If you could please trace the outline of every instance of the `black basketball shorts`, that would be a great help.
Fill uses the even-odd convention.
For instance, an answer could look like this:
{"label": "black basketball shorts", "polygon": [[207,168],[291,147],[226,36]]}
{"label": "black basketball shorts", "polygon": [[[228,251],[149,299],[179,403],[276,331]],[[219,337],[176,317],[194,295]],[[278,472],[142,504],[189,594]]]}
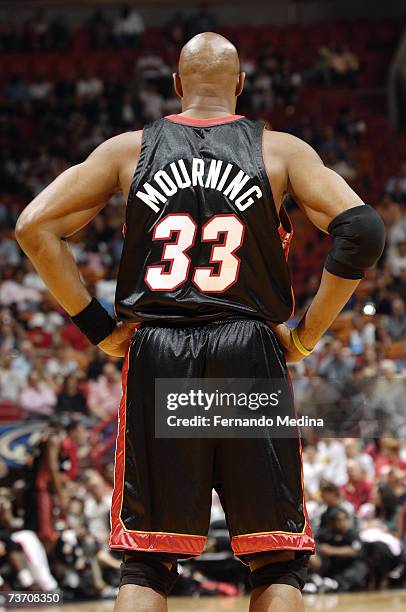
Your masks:
{"label": "black basketball shorts", "polygon": [[233,550],[237,557],[267,551],[288,550],[314,552],[314,542],[304,503],[300,437],[281,439],[272,438],[184,439],[154,438],[154,400],[155,378],[276,378],[288,376],[283,354],[270,327],[263,321],[238,317],[196,325],[143,324],[133,337],[123,368],[123,393],[120,407],[115,462],[115,482],[112,505],[110,548],[119,550],[176,553],[180,558],[202,554],[209,525],[213,487],[217,491],[225,512]]}

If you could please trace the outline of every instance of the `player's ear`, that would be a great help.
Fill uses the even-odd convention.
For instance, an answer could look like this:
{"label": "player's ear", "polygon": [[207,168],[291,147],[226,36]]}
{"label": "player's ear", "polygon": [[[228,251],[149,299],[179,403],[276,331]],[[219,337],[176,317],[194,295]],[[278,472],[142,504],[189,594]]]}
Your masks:
{"label": "player's ear", "polygon": [[173,85],[175,92],[176,93],[178,97],[183,98],[183,90],[180,75],[177,73],[173,73]]}
{"label": "player's ear", "polygon": [[240,72],[239,75],[236,90],[236,97],[237,97],[242,93],[244,86],[246,74],[245,72]]}

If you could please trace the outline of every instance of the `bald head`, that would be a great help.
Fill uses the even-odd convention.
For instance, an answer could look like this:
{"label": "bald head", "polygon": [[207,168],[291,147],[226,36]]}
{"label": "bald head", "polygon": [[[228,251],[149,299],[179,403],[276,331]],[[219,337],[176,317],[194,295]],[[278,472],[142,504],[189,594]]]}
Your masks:
{"label": "bald head", "polygon": [[194,37],[186,43],[180,54],[178,75],[175,84],[176,91],[181,97],[193,92],[198,92],[202,95],[212,95],[214,90],[220,96],[229,95],[238,96],[242,88],[243,78],[240,72],[240,64],[237,50],[231,42],[221,35],[211,32],[205,32]]}
{"label": "bald head", "polygon": [[180,54],[179,67],[179,73],[182,79],[195,75],[213,80],[226,78],[229,76],[237,77],[240,71],[239,57],[235,46],[228,40],[221,35],[210,32],[205,32],[194,37],[184,46]]}

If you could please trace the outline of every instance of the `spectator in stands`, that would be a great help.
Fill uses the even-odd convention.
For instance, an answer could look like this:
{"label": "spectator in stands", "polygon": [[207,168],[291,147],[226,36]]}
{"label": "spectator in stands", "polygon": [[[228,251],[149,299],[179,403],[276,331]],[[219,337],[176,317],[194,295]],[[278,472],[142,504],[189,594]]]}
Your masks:
{"label": "spectator in stands", "polygon": [[32,343],[28,340],[24,339],[19,346],[19,352],[14,356],[12,356],[12,368],[20,374],[24,381],[26,380],[28,375],[32,368],[32,364],[34,360],[35,355]]}
{"label": "spectator in stands", "polygon": [[[32,530],[22,529],[23,524],[21,518],[16,515],[14,505],[17,501],[15,496],[17,491],[15,484],[13,490],[3,489],[0,495],[0,539],[5,538],[8,543],[9,552],[13,550],[13,556],[10,555],[9,560],[10,570],[14,567],[17,571],[18,586],[26,589],[33,586],[34,582],[36,587],[46,592],[56,590],[58,586],[50,571],[48,562],[44,548],[36,535]],[[0,567],[3,561],[0,558]],[[20,485],[24,486],[23,481]],[[0,569],[0,578],[2,573]]]}
{"label": "spectator in stands", "polygon": [[51,416],[54,412],[57,399],[54,389],[47,384],[38,371],[34,370],[28,376],[27,385],[22,392],[20,400],[22,407],[27,415],[32,417],[45,416]]}
{"label": "spectator in stands", "polygon": [[216,21],[214,15],[210,11],[210,6],[208,1],[202,1],[200,5],[199,11],[190,18],[187,24],[187,40],[198,34],[209,31],[214,31],[216,27]]}
{"label": "spectator in stands", "polygon": [[364,474],[367,481],[372,481],[375,475],[375,471],[374,464],[372,458],[369,454],[362,450],[362,446],[361,441],[357,438],[348,438],[344,440],[345,450],[347,462],[351,461],[355,461]]}
{"label": "spectator in stands", "polygon": [[146,85],[153,84],[158,90],[160,94],[164,95],[168,93],[168,89],[167,84],[170,83],[171,75],[171,70],[166,64],[161,55],[155,53],[151,48],[146,47],[143,51],[142,55],[138,58],[135,67],[137,72]]}
{"label": "spectator in stands", "polygon": [[89,382],[88,406],[90,412],[101,419],[108,419],[117,413],[121,395],[121,383],[119,374],[113,363],[109,362],[104,365],[102,375],[94,382]]}
{"label": "spectator in stands", "polygon": [[2,355],[6,356],[12,353],[17,349],[20,331],[18,327],[15,322],[2,322],[0,325],[0,356]]}
{"label": "spectator in stands", "polygon": [[82,78],[78,80],[77,85],[77,95],[84,100],[93,100],[98,97],[103,93],[104,85],[100,78],[99,78],[88,69],[84,74]]}
{"label": "spectator in stands", "polygon": [[301,83],[301,78],[299,74],[292,73],[289,61],[284,59],[281,64],[279,73],[272,78],[272,85],[275,96],[276,102],[279,105],[287,108],[296,106],[297,100],[297,91]]}
{"label": "spectator in stands", "polygon": [[388,264],[392,273],[394,277],[399,277],[406,269],[406,235],[404,239],[403,236],[396,246],[394,245],[390,254],[388,258]]}
{"label": "spectator in stands", "polygon": [[31,101],[36,104],[36,108],[40,110],[44,109],[46,105],[41,104],[49,98],[53,91],[53,84],[49,81],[42,75],[38,74],[33,82],[29,86],[29,93]]}
{"label": "spectator in stands", "polygon": [[77,372],[78,367],[78,363],[75,358],[75,353],[63,343],[57,345],[57,338],[55,338],[52,347],[52,356],[46,361],[45,368],[45,372],[51,377],[59,383],[63,378]]}
{"label": "spectator in stands", "polygon": [[[5,266],[9,265],[15,267],[19,264],[21,260],[20,253],[16,247],[16,241],[10,237],[6,229],[4,232],[0,232],[0,259]],[[0,225],[8,225],[9,222],[7,218],[8,216],[8,207],[4,204],[5,205],[0,204],[2,220],[0,220]]]}
{"label": "spectator in stands", "polygon": [[186,41],[186,26],[184,18],[181,13],[177,12],[173,16],[167,24],[165,28],[165,34],[168,41],[177,48],[181,47]]}
{"label": "spectator in stands", "polygon": [[31,33],[31,42],[33,50],[45,50],[50,47],[49,40],[49,22],[47,18],[43,9],[39,9],[36,13],[33,19],[29,22],[29,26]]}
{"label": "spectator in stands", "polygon": [[340,488],[332,482],[325,480],[321,482],[320,489],[320,493],[323,504],[321,508],[320,524],[319,525],[320,529],[328,528],[330,524],[330,517],[338,510],[343,510],[348,516],[353,517],[353,507],[351,503],[342,499]]}
{"label": "spectator in stands", "polygon": [[103,12],[100,8],[97,8],[85,24],[85,28],[89,33],[92,47],[96,49],[103,49],[107,47],[112,37],[111,27]]}
{"label": "spectator in stands", "polygon": [[366,123],[357,117],[353,107],[347,106],[343,106],[340,110],[336,125],[337,132],[347,138],[351,142],[358,142],[362,134],[366,133]]}
{"label": "spectator in stands", "polygon": [[387,575],[402,562],[401,554],[402,550],[401,540],[390,532],[385,524],[380,518],[375,515],[374,506],[371,504],[366,504],[361,508],[359,513],[360,521],[360,536],[363,547],[364,557],[369,567],[369,582],[370,586],[378,590],[387,584]]}
{"label": "spectator in stands", "polygon": [[143,116],[147,122],[155,121],[163,115],[164,100],[157,90],[156,86],[151,83],[147,83],[139,93],[139,98],[142,105],[143,111]]}
{"label": "spectator in stands", "polygon": [[388,484],[380,482],[374,491],[374,496],[375,512],[377,517],[381,519],[389,531],[395,535],[399,535],[399,515],[401,508],[400,500],[391,486]]}
{"label": "spectator in stands", "polygon": [[368,569],[362,555],[362,545],[358,533],[352,524],[350,517],[346,511],[341,508],[332,511],[329,516],[327,524],[319,530],[316,536],[318,553],[321,563],[319,571],[320,576],[327,580],[323,581],[323,591],[335,591],[348,592],[365,586]]}
{"label": "spectator in stands", "polygon": [[306,68],[303,72],[302,77],[304,82],[308,83],[315,82],[320,82],[330,86],[332,81],[331,60],[331,51],[328,46],[323,46],[318,49],[317,56],[313,66]]}
{"label": "spectator in stands", "polygon": [[77,375],[72,373],[65,377],[62,388],[57,397],[56,412],[59,413],[66,413],[72,416],[75,413],[87,414],[87,404],[85,396],[79,386],[79,381]]}
{"label": "spectator in stands", "polygon": [[93,381],[97,380],[102,373],[103,372],[103,368],[106,362],[106,355],[93,346],[89,346],[87,350],[88,365],[86,373],[86,380]]}
{"label": "spectator in stands", "polygon": [[386,221],[390,227],[388,230],[388,243],[391,245],[397,245],[402,242],[406,242],[406,217],[403,208],[400,204],[395,202],[387,196],[383,203],[384,207],[389,209],[390,219]]}
{"label": "spectator in stands", "polygon": [[392,313],[388,320],[387,325],[387,330],[390,336],[393,341],[398,341],[404,339],[406,335],[406,313],[405,304],[403,300],[397,297],[392,303]]}
{"label": "spectator in stands", "polygon": [[[317,447],[318,455],[323,466],[323,480],[330,482],[339,487],[340,487],[346,483],[348,478],[347,473],[345,455],[345,448],[343,443],[341,440],[332,438],[324,438],[318,442]],[[327,389],[328,394],[334,393],[334,387]]]}
{"label": "spectator in stands", "polygon": [[359,60],[353,51],[351,51],[348,45],[344,44],[338,50],[334,50],[330,58],[330,64],[332,71],[334,80],[340,83],[344,83],[352,87],[354,86],[354,76],[359,69]]}
{"label": "spectator in stands", "polygon": [[16,303],[20,309],[25,309],[29,307],[34,308],[41,300],[41,294],[36,290],[23,286],[24,272],[23,268],[17,268],[14,273],[12,278],[2,278],[4,279],[0,284],[0,305],[9,306]]}
{"label": "spectator in stands", "polygon": [[30,341],[35,349],[39,351],[48,349],[51,347],[53,339],[51,333],[46,331],[44,328],[46,320],[45,316],[42,312],[34,313],[29,321],[29,328],[27,332],[27,336]]}
{"label": "spectator in stands", "polygon": [[348,482],[342,487],[341,491],[343,498],[351,503],[354,509],[356,513],[360,507],[360,506],[371,501],[373,485],[371,481],[366,479],[364,474],[361,468],[356,461],[350,460],[347,464]]}
{"label": "spectator in stands", "polygon": [[138,11],[128,6],[123,6],[121,9],[119,18],[115,24],[113,29],[114,37],[116,44],[121,47],[133,47],[138,46],[145,29],[144,21]]}
{"label": "spectator in stands", "polygon": [[322,358],[319,369],[320,375],[328,378],[329,379],[345,381],[351,376],[355,363],[353,357],[348,352],[340,340],[336,340],[332,343],[328,354]]}
{"label": "spectator in stands", "polygon": [[392,198],[397,197],[396,201],[406,201],[406,160],[401,163],[399,175],[395,176],[392,176],[387,180],[386,185],[386,191]]}
{"label": "spectator in stands", "polygon": [[9,353],[0,358],[0,400],[18,403],[23,388],[25,383],[25,378],[19,371],[12,367],[12,357],[11,353]]}
{"label": "spectator in stands", "polygon": [[259,69],[253,78],[251,88],[252,108],[257,112],[268,112],[272,109],[273,103],[272,84],[272,80],[268,73],[263,69]]}
{"label": "spectator in stands", "polygon": [[309,444],[303,449],[303,471],[307,489],[311,495],[317,495],[319,491],[324,467],[316,447]]}
{"label": "spectator in stands", "polygon": [[87,518],[90,532],[101,545],[105,545],[108,540],[109,534],[109,519],[111,503],[111,490],[100,474],[93,470],[88,470],[85,475],[85,481],[86,489],[88,494],[85,500],[84,513]]}
{"label": "spectator in stands", "polygon": [[341,153],[340,145],[334,129],[331,125],[326,125],[323,129],[320,138],[318,149],[319,153],[323,158],[332,154],[337,158]]}
{"label": "spectator in stands", "polygon": [[352,321],[353,328],[350,334],[348,343],[353,355],[363,355],[365,351],[366,346],[375,344],[375,324],[371,321],[365,322],[362,315],[354,314]]}
{"label": "spectator in stands", "polygon": [[7,530],[0,529],[0,586],[8,583],[9,588],[20,590],[28,589],[33,586],[34,580],[26,565],[25,559],[20,546],[12,540]]}

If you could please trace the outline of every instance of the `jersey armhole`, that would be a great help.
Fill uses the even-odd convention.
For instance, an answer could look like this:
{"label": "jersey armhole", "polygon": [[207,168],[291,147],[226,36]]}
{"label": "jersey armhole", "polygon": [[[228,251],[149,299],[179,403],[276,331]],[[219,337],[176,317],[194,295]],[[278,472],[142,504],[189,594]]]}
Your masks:
{"label": "jersey armhole", "polygon": [[279,235],[281,239],[283,251],[287,260],[291,243],[293,236],[293,227],[291,221],[283,203],[279,212],[279,217],[280,221],[278,229]]}
{"label": "jersey armhole", "polygon": [[[261,136],[261,145],[260,149],[261,153],[261,158],[258,164],[262,181],[267,190],[269,199],[272,203],[273,213],[277,222],[278,232],[281,241],[281,245],[286,261],[288,258],[291,242],[293,235],[293,226],[284,206],[282,202],[279,214],[276,208],[271,185],[266,171],[264,146],[266,126],[263,126]],[[295,311],[295,295],[292,283],[291,286],[292,309],[288,320],[291,319]]]}
{"label": "jersey armhole", "polygon": [[261,157],[262,157],[261,162],[261,176],[268,190],[268,193],[272,202],[273,208],[273,212],[277,221],[279,235],[281,239],[282,245],[286,258],[287,258],[292,237],[293,237],[293,227],[290,219],[283,204],[283,202],[278,213],[275,203],[275,200],[273,196],[272,187],[266,171],[265,152],[265,133],[267,130],[265,125],[262,130]]}
{"label": "jersey armhole", "polygon": [[146,131],[148,126],[145,126],[142,131],[141,140],[141,145],[139,158],[135,168],[128,195],[126,203],[126,207],[130,204],[133,199],[135,192],[138,186],[140,177],[144,164],[146,153]]}

